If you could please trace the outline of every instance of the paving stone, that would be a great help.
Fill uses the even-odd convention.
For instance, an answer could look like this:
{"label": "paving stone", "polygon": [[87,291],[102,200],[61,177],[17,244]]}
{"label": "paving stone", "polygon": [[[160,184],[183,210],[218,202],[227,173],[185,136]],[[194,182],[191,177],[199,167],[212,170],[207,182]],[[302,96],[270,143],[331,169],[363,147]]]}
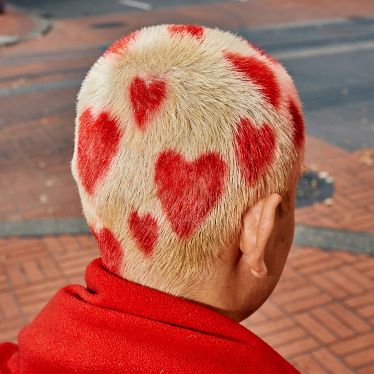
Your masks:
{"label": "paving stone", "polygon": [[328,309],[344,322],[348,326],[357,332],[362,333],[370,331],[371,329],[370,325],[362,317],[358,315],[357,311],[347,308],[339,303],[328,305]]}
{"label": "paving stone", "polygon": [[297,368],[302,372],[300,373],[313,374],[327,374],[327,371],[326,371],[308,355],[302,355],[293,359],[292,362],[296,368]]}
{"label": "paving stone", "polygon": [[[304,313],[295,315],[295,320],[306,329],[309,333],[311,335],[325,344],[330,344],[333,342],[337,341],[337,337],[331,333],[317,320],[313,318],[307,313]],[[328,321],[323,321],[326,322]]]}
{"label": "paving stone", "polygon": [[348,366],[343,363],[336,357],[327,349],[323,349],[321,350],[315,351],[311,354],[320,364],[322,366],[326,367],[331,373],[348,374],[352,373],[352,369]]}
{"label": "paving stone", "polygon": [[266,342],[274,348],[281,347],[285,345],[301,339],[307,337],[307,336],[306,332],[302,329],[294,326],[294,327],[289,329],[286,331],[269,336],[266,337]]}
{"label": "paving stone", "polygon": [[358,352],[368,346],[374,346],[374,332],[369,333],[360,335],[361,336],[351,338],[339,343],[331,345],[331,350],[337,354],[341,355],[345,355],[354,352]]}
{"label": "paving stone", "polygon": [[314,340],[313,338],[308,337],[304,339],[302,339],[297,341],[277,348],[277,352],[287,359],[290,360],[291,358],[304,353],[309,352],[318,347],[319,347],[319,343]]}
{"label": "paving stone", "polygon": [[346,338],[354,336],[355,332],[351,329],[344,325],[344,323],[338,319],[333,315],[326,310],[322,308],[318,308],[311,311],[311,315],[318,321],[326,325],[330,331],[331,331],[337,336],[341,338]]}
{"label": "paving stone", "polygon": [[356,354],[349,355],[343,360],[346,362],[352,367],[354,368],[361,367],[365,365],[372,364],[374,361],[373,351],[373,347],[369,347],[371,348],[364,349]]}
{"label": "paving stone", "polygon": [[372,374],[374,370],[374,365],[370,365],[370,366],[364,368],[358,371],[359,374]]}
{"label": "paving stone", "polygon": [[346,301],[345,299],[345,304],[346,304],[351,307],[356,307],[369,304],[373,302],[374,300],[374,290],[370,290],[363,294],[364,295],[349,297]]}

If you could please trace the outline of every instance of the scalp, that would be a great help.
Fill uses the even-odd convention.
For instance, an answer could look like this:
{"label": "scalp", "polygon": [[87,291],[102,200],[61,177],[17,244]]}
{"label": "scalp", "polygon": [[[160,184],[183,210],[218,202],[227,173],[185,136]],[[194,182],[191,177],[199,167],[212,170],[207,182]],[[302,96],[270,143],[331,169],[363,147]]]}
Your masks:
{"label": "scalp", "polygon": [[[190,283],[209,275],[215,262],[240,230],[242,212],[260,197],[274,192],[283,193],[287,188],[294,163],[304,144],[304,127],[300,102],[291,79],[279,63],[244,40],[228,32],[191,25],[161,25],[140,30],[115,42],[93,66],[86,77],[78,97],[74,156],[71,169],[77,182],[85,216],[97,238],[104,232],[107,240],[98,240],[103,259],[110,258],[109,268],[120,276],[138,283],[176,294]],[[116,255],[108,256],[108,243],[113,241]]]}

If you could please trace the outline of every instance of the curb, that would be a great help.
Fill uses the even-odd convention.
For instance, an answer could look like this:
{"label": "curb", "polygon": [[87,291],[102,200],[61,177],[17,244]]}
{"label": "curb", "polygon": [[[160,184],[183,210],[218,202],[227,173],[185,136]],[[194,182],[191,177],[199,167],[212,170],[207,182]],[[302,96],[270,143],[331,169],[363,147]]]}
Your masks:
{"label": "curb", "polygon": [[[7,46],[12,45],[28,40],[41,37],[47,34],[52,28],[52,23],[45,19],[36,16],[30,15],[26,15],[34,22],[34,28],[28,33],[24,36],[20,37],[16,36],[9,36],[7,40],[0,40],[0,49]],[[20,13],[25,14],[17,8],[13,6],[11,8],[16,11]]]}
{"label": "curb", "polygon": [[331,229],[320,227],[309,226],[297,224],[295,228],[295,232],[293,244],[305,247],[314,247],[326,250],[339,250],[354,253],[359,253],[368,254],[374,256],[374,234],[369,232],[356,232],[352,231]]}
{"label": "curb", "polygon": [[[324,250],[340,250],[355,253],[359,253],[368,254],[374,256],[374,234],[367,232],[356,232],[301,225],[297,224],[295,228],[295,234],[293,244],[305,247],[311,247],[320,248]],[[48,235],[64,235],[91,234],[85,218],[80,217],[78,218],[52,219],[32,220],[13,222],[0,222],[0,238],[16,236],[23,237],[40,237]]]}
{"label": "curb", "polygon": [[28,237],[38,237],[48,235],[82,234],[86,234],[90,233],[87,223],[85,218],[77,218],[53,219],[30,220],[11,222],[0,222],[0,237],[9,237],[13,236]]}

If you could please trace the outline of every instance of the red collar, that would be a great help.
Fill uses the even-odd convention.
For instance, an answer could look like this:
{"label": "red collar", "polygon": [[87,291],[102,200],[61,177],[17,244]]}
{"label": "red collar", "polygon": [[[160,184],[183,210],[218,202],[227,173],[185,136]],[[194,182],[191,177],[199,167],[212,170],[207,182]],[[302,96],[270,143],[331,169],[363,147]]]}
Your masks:
{"label": "red collar", "polygon": [[138,316],[210,334],[243,341],[248,341],[248,335],[252,333],[236,322],[218,313],[199,305],[153,289],[139,285],[116,276],[108,272],[103,266],[101,259],[96,259],[86,268],[85,278],[88,290],[93,292],[81,296],[82,298],[91,304],[124,312],[129,314]]}

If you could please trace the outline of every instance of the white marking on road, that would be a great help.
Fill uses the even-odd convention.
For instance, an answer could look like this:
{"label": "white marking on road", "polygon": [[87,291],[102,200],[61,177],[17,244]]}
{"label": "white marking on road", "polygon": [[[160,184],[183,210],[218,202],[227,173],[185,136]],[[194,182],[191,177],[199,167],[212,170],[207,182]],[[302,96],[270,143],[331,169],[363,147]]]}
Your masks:
{"label": "white marking on road", "polygon": [[18,37],[16,36],[4,35],[0,35],[0,44],[7,43],[12,43],[17,41],[18,39]]}
{"label": "white marking on road", "polygon": [[127,6],[136,8],[146,10],[150,10],[152,9],[152,5],[150,4],[138,1],[130,0],[121,0],[117,1],[122,5],[126,5]]}
{"label": "white marking on road", "polygon": [[13,96],[31,93],[36,92],[48,91],[64,89],[68,88],[75,87],[79,88],[84,78],[83,77],[76,79],[65,80],[59,81],[49,81],[41,83],[25,86],[16,87],[12,88],[6,88],[0,89],[0,98],[3,97]]}
{"label": "white marking on road", "polygon": [[273,56],[281,60],[289,60],[293,59],[313,57],[317,56],[332,55],[343,53],[348,53],[357,51],[370,50],[374,49],[374,41],[364,41],[362,42],[346,43],[342,44],[328,45],[322,47],[308,48],[276,53],[272,53]]}
{"label": "white marking on road", "polygon": [[[348,25],[352,23],[352,21],[346,18],[335,18],[337,19],[332,19],[305,21],[301,21],[289,23],[285,23],[269,25],[257,26],[250,29],[253,30],[277,30],[292,29],[311,26],[319,29],[322,27],[331,25],[340,24]],[[369,19],[374,19],[374,16]]]}

